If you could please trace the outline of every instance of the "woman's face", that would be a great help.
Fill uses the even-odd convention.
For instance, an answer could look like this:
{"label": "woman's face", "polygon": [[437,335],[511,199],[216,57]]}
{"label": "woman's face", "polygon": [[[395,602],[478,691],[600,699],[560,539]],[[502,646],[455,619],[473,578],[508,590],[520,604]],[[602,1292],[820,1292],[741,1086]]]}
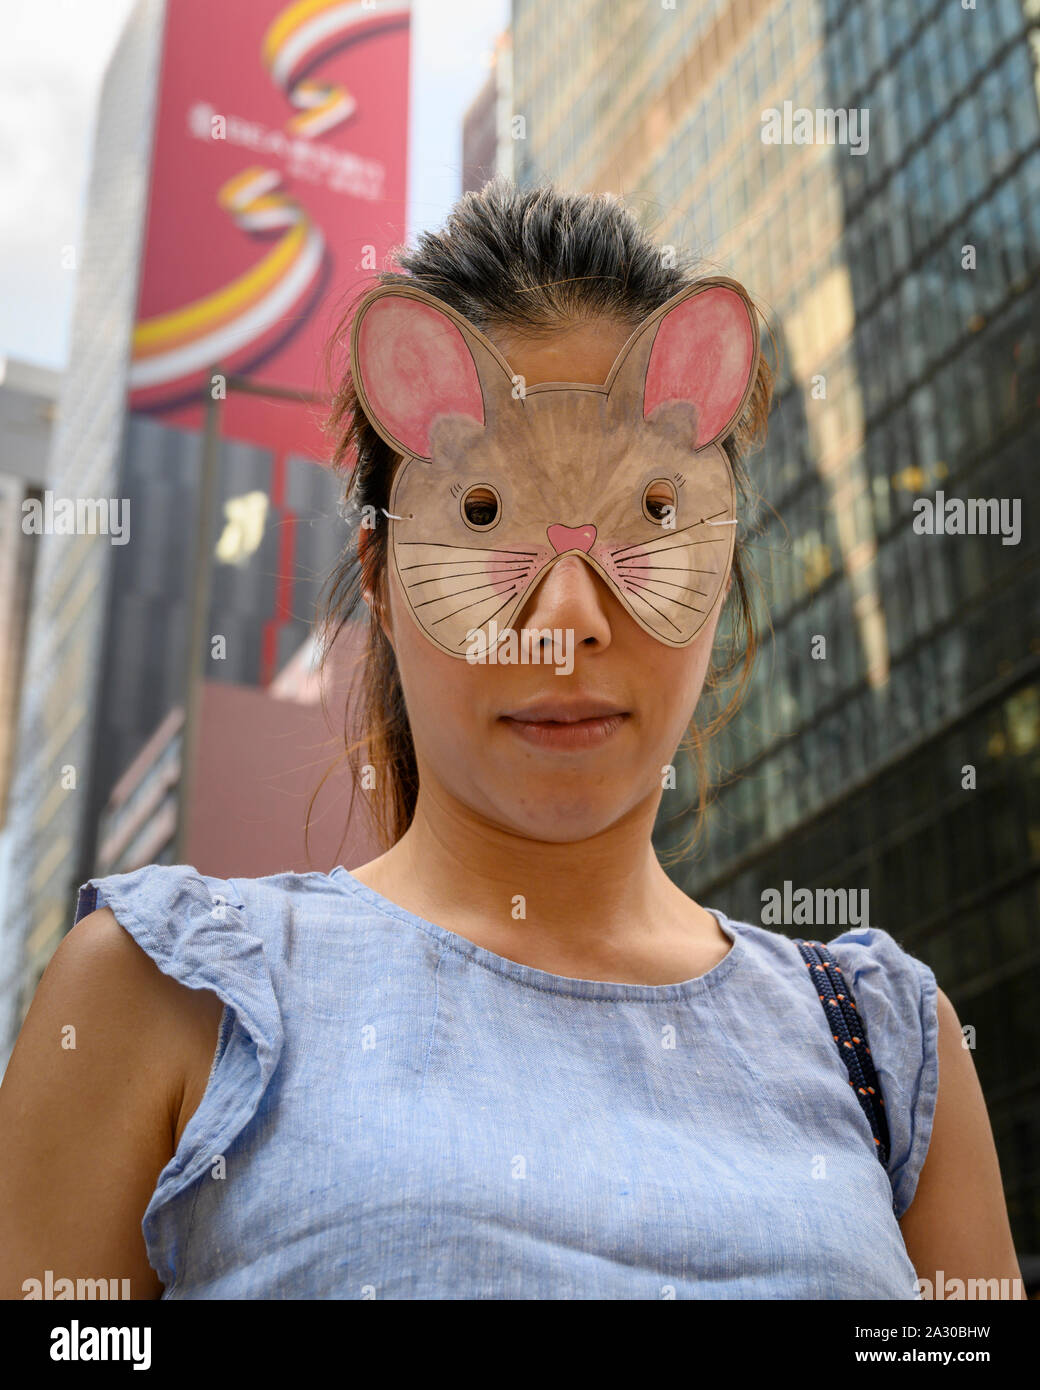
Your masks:
{"label": "woman's face", "polygon": [[[396,653],[415,749],[422,793],[439,803],[456,805],[508,832],[548,842],[576,842],[601,833],[632,812],[655,810],[664,775],[700,698],[718,620],[718,609],[687,648],[670,648],[652,637],[631,618],[598,575],[575,554],[556,561],[512,623],[513,628],[572,630],[573,669],[559,675],[547,650],[540,664],[472,664],[441,652],[421,632],[412,617],[392,566],[388,579],[390,619],[383,625]],[[554,379],[602,384],[631,329],[600,320],[538,342],[502,333],[489,336],[528,386]],[[512,719],[542,701],[574,706],[591,701],[623,716],[560,730],[558,725]]]}

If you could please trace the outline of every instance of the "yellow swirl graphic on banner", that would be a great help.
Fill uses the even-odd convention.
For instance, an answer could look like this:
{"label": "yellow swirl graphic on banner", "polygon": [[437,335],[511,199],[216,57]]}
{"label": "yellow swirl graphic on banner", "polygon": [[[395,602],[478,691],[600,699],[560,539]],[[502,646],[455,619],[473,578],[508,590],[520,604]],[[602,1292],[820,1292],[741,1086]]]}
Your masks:
{"label": "yellow swirl graphic on banner", "polygon": [[252,167],[225,183],[218,192],[218,202],[244,231],[255,232],[286,227],[285,233],[259,263],[221,289],[174,311],[139,322],[134,333],[130,386],[132,390],[162,385],[201,370],[247,346],[283,318],[305,291],[319,270],[325,241],[295,200],[278,190],[282,176],[276,171]]}
{"label": "yellow swirl graphic on banner", "polygon": [[373,21],[395,21],[410,13],[410,3],[365,3],[361,0],[298,0],[278,16],[267,31],[262,46],[263,59],[275,83],[285,91],[290,103],[303,110],[289,121],[287,128],[294,133],[310,138],[326,132],[348,118],[356,109],[356,101],[346,88],[304,79],[294,82],[292,77],[319,56],[323,49],[337,42],[359,25]]}

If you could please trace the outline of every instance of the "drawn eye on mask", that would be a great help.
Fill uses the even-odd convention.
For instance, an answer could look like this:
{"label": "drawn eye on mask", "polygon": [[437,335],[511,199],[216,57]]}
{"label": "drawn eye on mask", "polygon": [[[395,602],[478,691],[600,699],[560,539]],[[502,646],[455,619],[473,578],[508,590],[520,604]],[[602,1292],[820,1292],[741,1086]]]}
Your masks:
{"label": "drawn eye on mask", "polygon": [[493,619],[500,640],[552,566],[565,555],[577,555],[599,575],[635,622],[668,647],[688,646],[720,603],[735,545],[735,486],[723,442],[735,426],[753,389],[760,357],[757,312],[739,283],[719,276],[686,287],[644,320],[623,345],[604,384],[548,381],[520,389],[510,365],[496,347],[458,312],[417,286],[378,287],[361,301],[351,327],[351,367],[358,398],[372,426],[401,459],[389,502],[389,552],[412,616],[425,637],[449,655],[465,658],[474,631],[488,637]]}

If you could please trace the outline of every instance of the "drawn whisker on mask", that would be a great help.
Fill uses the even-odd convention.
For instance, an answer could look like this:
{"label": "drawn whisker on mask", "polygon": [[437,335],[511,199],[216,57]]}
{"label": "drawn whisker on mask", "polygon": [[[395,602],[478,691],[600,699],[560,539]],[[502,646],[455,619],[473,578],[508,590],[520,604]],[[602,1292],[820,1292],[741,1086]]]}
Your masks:
{"label": "drawn whisker on mask", "polygon": [[[640,584],[645,585],[651,582],[693,593],[703,597],[708,597],[706,592],[697,590],[691,586],[678,584],[671,581],[666,581],[657,578],[656,574],[651,576],[650,580],[640,578],[633,576],[625,576],[624,581],[626,585],[633,584]],[[660,597],[669,597],[664,594]],[[656,593],[656,589],[650,591]]]}
{"label": "drawn whisker on mask", "polygon": [[619,562],[615,566],[619,573],[624,574],[639,571],[656,575],[665,572],[676,572],[686,574],[698,574],[713,575],[717,574],[717,570],[705,570],[682,566],[663,566],[652,563],[643,566],[639,565],[638,559]]}
{"label": "drawn whisker on mask", "polygon": [[[478,630],[485,628],[489,623],[493,621],[502,610],[507,607],[515,596],[514,593],[507,597],[506,601],[480,622],[475,624],[470,630],[471,632],[475,628]],[[470,638],[466,634],[455,646],[460,647],[469,642]]]}
{"label": "drawn whisker on mask", "polygon": [[484,560],[459,558],[452,560],[444,560],[424,562],[399,566],[400,571],[422,568],[440,567],[453,564],[478,565],[488,568],[493,566],[521,568],[529,571],[532,567],[532,562],[519,560]]}
{"label": "drawn whisker on mask", "polygon": [[[422,584],[434,583],[457,578],[465,578],[474,577],[483,572],[482,570],[459,571],[452,575],[442,575],[411,581],[405,586],[410,589],[417,587]],[[513,574],[520,576],[529,573],[530,567],[517,568],[513,567],[506,569],[500,569],[493,571],[498,575],[505,576]],[[409,569],[418,567],[405,567]]]}
{"label": "drawn whisker on mask", "polygon": [[510,549],[506,548],[488,548],[476,546],[464,546],[456,543],[444,542],[414,541],[416,542],[397,541],[396,545],[401,548],[408,546],[420,546],[446,548],[456,551],[469,552],[481,556],[495,556],[493,555],[536,557],[537,552]]}
{"label": "drawn whisker on mask", "polygon": [[[482,589],[492,589],[497,595],[500,590],[489,580],[486,584],[472,584],[466,589],[457,589],[451,594],[440,594],[434,599],[423,599],[413,607],[425,607],[429,603],[439,603],[443,599],[458,599],[460,594],[476,594]],[[418,580],[412,584],[407,584],[405,588],[414,589],[419,584],[425,584],[426,580]],[[509,588],[516,589],[516,580]],[[477,598],[473,602],[481,602]]]}
{"label": "drawn whisker on mask", "polygon": [[[633,599],[642,602],[667,623],[674,628],[677,634],[682,635],[682,631],[665,613],[636,590],[630,589],[630,594]],[[625,588],[629,589],[627,582]]]}
{"label": "drawn whisker on mask", "polygon": [[[433,620],[433,626],[454,618],[466,609],[488,601],[488,599],[477,599],[466,605],[463,605],[438,619]],[[479,626],[484,626],[501,611],[510,604],[515,597],[516,592],[514,589],[493,612],[483,619]],[[490,597],[499,597],[497,594]]]}
{"label": "drawn whisker on mask", "polygon": [[[639,589],[634,588],[631,581],[626,581],[625,587],[632,593],[642,595],[648,592],[673,604],[687,608],[694,612],[705,612],[701,608],[668,595],[661,594],[655,589],[650,588],[644,584]],[[691,592],[701,593],[700,591],[692,590]]]}
{"label": "drawn whisker on mask", "polygon": [[[721,536],[714,536],[703,539],[683,542],[675,542],[664,550],[649,552],[650,557],[668,553],[668,550],[686,548],[699,545],[726,543],[726,538]],[[623,563],[633,563],[644,557],[637,555],[617,563],[618,567]]]}
{"label": "drawn whisker on mask", "polygon": [[529,569],[535,561],[515,558],[501,559],[488,559],[475,556],[471,559],[462,557],[457,558],[432,561],[417,561],[413,564],[398,566],[402,569],[407,569],[440,566],[454,564],[476,564],[524,566]]}
{"label": "drawn whisker on mask", "polygon": [[[502,592],[489,582],[480,585],[462,589],[430,599],[421,601],[412,605],[416,608],[422,607],[448,599],[453,599],[467,592],[476,592],[482,590],[493,589],[493,597]],[[518,585],[514,580],[511,586],[511,593],[515,593]],[[476,600],[472,602],[479,602],[482,600]],[[410,584],[409,588],[415,586]],[[455,611],[462,611],[461,608]]]}
{"label": "drawn whisker on mask", "polygon": [[[674,542],[674,537],[696,529],[706,524],[712,524],[712,518],[704,518],[686,527],[680,528],[666,536],[659,537],[649,541],[620,547],[609,552],[612,558],[622,555],[626,552],[635,550],[648,551],[651,546],[669,545]],[[724,516],[724,511],[712,515],[717,517]],[[722,538],[712,538],[716,540]]]}

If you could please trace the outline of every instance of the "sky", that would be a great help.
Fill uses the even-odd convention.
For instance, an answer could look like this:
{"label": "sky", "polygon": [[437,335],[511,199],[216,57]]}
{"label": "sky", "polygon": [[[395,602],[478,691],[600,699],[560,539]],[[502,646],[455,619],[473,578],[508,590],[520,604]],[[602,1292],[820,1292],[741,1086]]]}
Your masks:
{"label": "sky", "polygon": [[[0,354],[59,369],[67,362],[75,272],[62,267],[59,248],[77,243],[88,175],[97,93],[104,68],[133,0],[125,0],[0,0],[0,303]],[[461,116],[484,80],[494,39],[509,23],[509,0],[413,0],[408,221],[408,236],[440,224],[461,189]]]}

